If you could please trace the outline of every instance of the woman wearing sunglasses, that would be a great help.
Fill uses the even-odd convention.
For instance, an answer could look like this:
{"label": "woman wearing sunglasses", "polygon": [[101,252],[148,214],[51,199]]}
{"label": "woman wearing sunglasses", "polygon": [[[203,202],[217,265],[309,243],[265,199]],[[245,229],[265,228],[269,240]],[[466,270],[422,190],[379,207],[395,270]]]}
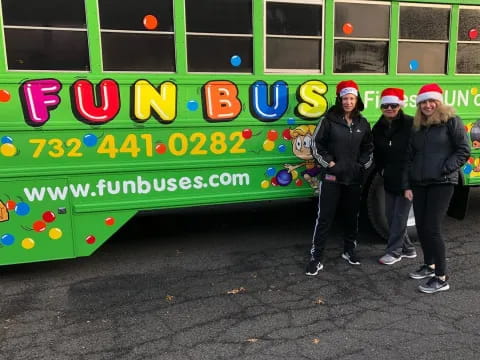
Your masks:
{"label": "woman wearing sunglasses", "polygon": [[446,214],[454,190],[454,186],[459,180],[459,170],[465,163],[470,155],[470,149],[464,126],[452,107],[443,104],[443,90],[436,84],[428,84],[421,87],[416,99],[417,107],[408,153],[409,157],[409,178],[410,187],[405,192],[405,196],[413,200],[417,231],[422,248],[424,257],[423,265],[417,270],[408,275],[414,279],[429,279],[426,283],[418,287],[421,292],[428,293],[434,293],[448,290],[445,243],[441,231],[441,224]]}
{"label": "woman wearing sunglasses", "polygon": [[407,224],[408,216],[411,206],[411,201],[403,196],[407,186],[401,179],[407,165],[407,150],[414,117],[405,114],[402,109],[404,105],[404,90],[397,88],[387,88],[382,91],[381,98],[381,107],[382,115],[372,130],[374,141],[374,158],[377,171],[384,177],[385,201],[385,207],[389,228],[389,234],[387,246],[385,253],[379,260],[380,264],[391,265],[399,261],[403,258],[416,258],[416,251],[407,233]]}

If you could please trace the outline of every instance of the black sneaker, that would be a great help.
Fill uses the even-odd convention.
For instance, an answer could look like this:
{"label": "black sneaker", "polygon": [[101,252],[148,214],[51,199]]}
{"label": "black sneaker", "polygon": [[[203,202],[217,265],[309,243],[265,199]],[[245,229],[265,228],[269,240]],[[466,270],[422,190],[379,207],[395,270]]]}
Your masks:
{"label": "black sneaker", "polygon": [[404,258],[408,258],[410,259],[418,257],[415,249],[411,249],[413,250],[402,251],[401,257]]}
{"label": "black sneaker", "polygon": [[304,274],[311,276],[318,275],[319,271],[321,271],[323,268],[323,264],[318,260],[312,259],[308,264],[306,268],[306,273]]}
{"label": "black sneaker", "polygon": [[409,277],[413,279],[422,279],[435,276],[435,270],[429,267],[428,265],[424,264],[417,270],[413,272],[409,273]]}
{"label": "black sneaker", "polygon": [[431,293],[435,293],[441,291],[446,291],[450,288],[446,277],[446,280],[442,280],[437,276],[435,276],[430,279],[424,284],[419,286],[418,288],[420,292],[431,294]]}
{"label": "black sneaker", "polygon": [[340,256],[344,259],[350,264],[353,265],[360,265],[360,262],[354,253],[345,252]]}

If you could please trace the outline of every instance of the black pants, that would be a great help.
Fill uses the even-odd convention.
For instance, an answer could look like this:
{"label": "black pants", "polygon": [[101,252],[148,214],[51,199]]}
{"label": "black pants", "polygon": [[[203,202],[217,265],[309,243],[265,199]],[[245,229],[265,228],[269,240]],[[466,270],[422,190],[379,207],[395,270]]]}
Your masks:
{"label": "black pants", "polygon": [[441,233],[441,226],[447,211],[454,189],[454,185],[450,184],[419,186],[413,187],[413,205],[417,231],[424,255],[424,263],[428,265],[435,264],[435,274],[438,276],[446,275],[446,258],[445,243]]}
{"label": "black pants", "polygon": [[317,218],[313,236],[311,252],[312,257],[316,259],[321,259],[324,251],[329,230],[334,219],[337,208],[338,206],[342,211],[342,215],[344,231],[344,252],[351,252],[355,249],[358,231],[358,216],[360,204],[361,187],[359,184],[353,185],[344,185],[328,181],[322,181],[320,184],[320,189]]}

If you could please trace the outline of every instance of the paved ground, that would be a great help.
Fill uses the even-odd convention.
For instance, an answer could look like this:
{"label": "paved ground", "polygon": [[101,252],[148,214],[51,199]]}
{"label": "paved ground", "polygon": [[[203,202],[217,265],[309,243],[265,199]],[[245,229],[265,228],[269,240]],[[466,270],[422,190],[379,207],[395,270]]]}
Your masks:
{"label": "paved ground", "polygon": [[314,206],[308,200],[166,213],[137,219],[90,258],[0,268],[0,359],[9,359],[296,359],[479,359],[480,320],[480,224],[480,191],[475,190],[468,217],[462,222],[451,219],[445,221],[451,279],[451,291],[427,296],[416,291],[418,282],[407,278],[407,273],[420,263],[419,259],[405,260],[388,268],[375,262],[385,245],[365,229],[361,233],[359,254],[362,259],[361,267],[350,267],[340,257],[339,225],[333,231],[323,272],[317,277],[306,277],[303,272],[314,218]]}

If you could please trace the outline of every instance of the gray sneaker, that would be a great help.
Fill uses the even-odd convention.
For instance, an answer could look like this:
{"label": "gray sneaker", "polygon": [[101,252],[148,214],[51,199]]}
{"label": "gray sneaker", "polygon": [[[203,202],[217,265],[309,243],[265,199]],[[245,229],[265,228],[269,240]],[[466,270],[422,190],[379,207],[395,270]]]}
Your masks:
{"label": "gray sneaker", "polygon": [[419,286],[418,288],[420,292],[431,294],[431,293],[435,293],[441,291],[445,291],[449,290],[450,287],[448,283],[446,277],[446,280],[441,280],[439,277],[435,276],[430,279],[424,284]]}
{"label": "gray sneaker", "polygon": [[424,264],[417,270],[409,274],[409,277],[413,279],[422,279],[432,277],[436,276],[435,275],[435,270],[429,267],[428,265]]}
{"label": "gray sneaker", "polygon": [[396,257],[388,253],[384,255],[378,260],[380,264],[389,265],[391,265],[397,262],[399,262],[402,258],[401,256],[397,257]]}

